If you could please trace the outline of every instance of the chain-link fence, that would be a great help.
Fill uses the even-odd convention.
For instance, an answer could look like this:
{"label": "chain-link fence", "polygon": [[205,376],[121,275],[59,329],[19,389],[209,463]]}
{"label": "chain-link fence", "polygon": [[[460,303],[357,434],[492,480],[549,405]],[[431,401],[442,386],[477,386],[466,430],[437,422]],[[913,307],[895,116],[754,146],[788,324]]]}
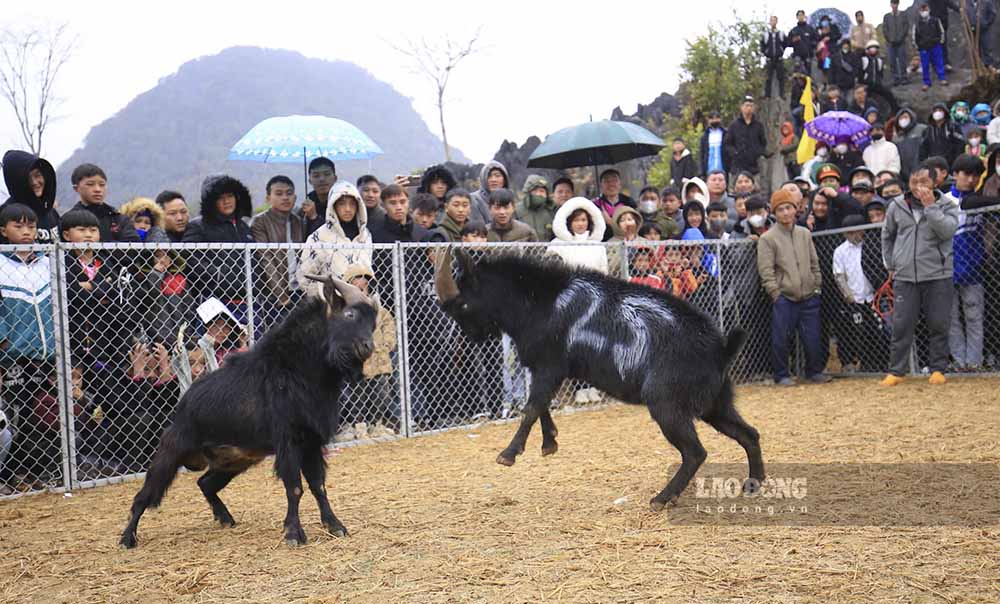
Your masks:
{"label": "chain-link fence", "polygon": [[[318,291],[303,273],[304,244],[143,244],[65,244],[58,246],[3,246],[0,256],[0,372],[0,497],[41,490],[83,488],[144,472],[181,396],[191,382],[224,363],[228,355],[246,348],[275,328],[301,299]],[[477,345],[466,338],[435,300],[433,250],[445,244],[391,244],[370,246],[308,246],[310,254],[379,297],[381,308],[375,331],[375,355],[365,364],[363,382],[348,385],[343,395],[337,442],[406,436],[517,416],[530,390],[531,373],[519,364],[514,343],[502,336]],[[716,240],[590,244],[604,254],[610,275],[663,290],[689,302],[716,320],[724,333],[740,326],[749,337],[730,373],[739,384],[772,380],[772,305],[759,284],[756,240]],[[879,224],[813,234],[823,280],[820,343],[828,373],[886,373],[892,330],[893,292],[882,260]],[[949,339],[954,372],[994,371],[1000,351],[1000,257],[995,253],[1000,211],[963,213],[962,245],[956,244],[955,300],[952,306]],[[606,398],[584,382],[566,381],[553,402],[555,408],[595,405]],[[556,252],[552,245],[543,244],[482,244],[468,248],[473,257],[515,253],[537,258]],[[927,336],[921,320],[911,355],[911,372],[927,371]],[[791,346],[789,361],[794,373],[803,371],[802,346]]]}

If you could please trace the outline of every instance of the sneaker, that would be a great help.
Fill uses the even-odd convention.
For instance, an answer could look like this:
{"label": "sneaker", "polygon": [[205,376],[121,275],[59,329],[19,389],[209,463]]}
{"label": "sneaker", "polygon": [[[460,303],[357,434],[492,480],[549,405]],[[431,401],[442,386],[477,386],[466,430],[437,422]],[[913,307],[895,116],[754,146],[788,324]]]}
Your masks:
{"label": "sneaker", "polygon": [[892,374],[888,374],[880,383],[880,385],[890,387],[895,386],[901,384],[905,379],[901,376],[897,376]]}
{"label": "sneaker", "polygon": [[797,385],[795,380],[790,377],[786,377],[779,380],[775,381],[775,385],[783,387],[789,387]]}
{"label": "sneaker", "polygon": [[938,371],[934,371],[931,375],[928,381],[930,385],[941,385],[946,384],[947,380],[943,374]]}
{"label": "sneaker", "polygon": [[945,71],[948,72],[952,72],[953,70],[953,69],[952,65],[948,64],[946,64],[945,67]]}
{"label": "sneaker", "polygon": [[929,86],[925,84],[926,85],[922,85],[921,89],[924,93],[925,92],[929,90]]}
{"label": "sneaker", "polygon": [[576,392],[574,396],[574,402],[579,405],[589,402],[589,393],[587,389],[581,389]]}
{"label": "sneaker", "polygon": [[7,496],[12,495],[16,492],[14,488],[6,484],[0,484],[0,496]]}
{"label": "sneaker", "polygon": [[601,402],[603,399],[601,392],[596,388],[589,388],[589,401],[593,403]]}
{"label": "sneaker", "polygon": [[940,83],[943,86],[948,86],[949,84],[948,80],[941,80]]}
{"label": "sneaker", "polygon": [[812,376],[807,377],[806,380],[811,383],[818,384],[822,384],[832,382],[832,377],[826,374],[820,373]]}

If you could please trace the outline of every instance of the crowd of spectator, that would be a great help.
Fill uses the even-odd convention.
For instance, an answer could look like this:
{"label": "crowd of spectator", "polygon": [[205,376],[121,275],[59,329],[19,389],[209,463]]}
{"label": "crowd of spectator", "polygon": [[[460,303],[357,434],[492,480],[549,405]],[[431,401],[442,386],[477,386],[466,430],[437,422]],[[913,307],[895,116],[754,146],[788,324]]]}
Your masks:
{"label": "crowd of spectator", "polygon": [[[14,149],[3,157],[3,175],[11,197],[0,209],[0,233],[7,244],[66,242],[62,274],[49,254],[22,249],[0,255],[0,394],[0,489],[44,483],[60,468],[60,391],[70,392],[79,466],[85,476],[141,471],[185,388],[281,321],[302,297],[321,294],[310,277],[337,276],[382,299],[373,356],[364,366],[364,383],[345,393],[342,438],[375,436],[398,431],[396,286],[407,301],[407,342],[410,358],[413,421],[432,429],[453,420],[442,409],[486,417],[505,417],[523,396],[524,379],[508,339],[486,348],[466,343],[434,303],[430,255],[406,254],[402,282],[394,282],[393,255],[371,244],[460,242],[485,246],[494,242],[550,242],[537,252],[569,265],[660,289],[749,332],[757,351],[744,355],[744,372],[793,386],[800,352],[805,381],[827,383],[831,343],[844,371],[887,372],[882,384],[892,387],[910,373],[913,344],[932,384],[944,384],[946,373],[992,367],[998,342],[988,341],[997,320],[988,301],[1000,292],[996,255],[997,214],[972,211],[1000,203],[1000,119],[984,98],[937,106],[926,117],[896,106],[891,87],[907,81],[906,35],[911,35],[921,53],[925,86],[933,62],[942,81],[949,68],[943,33],[935,46],[929,30],[946,30],[948,21],[923,2],[917,21],[909,24],[894,0],[883,21],[893,84],[884,80],[880,45],[860,10],[849,33],[825,20],[814,30],[800,10],[797,25],[785,35],[773,17],[760,45],[767,62],[767,92],[785,96],[784,54],[795,58],[789,115],[771,145],[753,97],[747,96],[727,127],[719,110],[708,109],[701,141],[672,140],[671,182],[666,188],[642,187],[634,199],[614,167],[599,173],[596,196],[583,196],[572,179],[530,175],[517,191],[504,164],[487,162],[472,190],[463,187],[443,164],[429,167],[418,178],[362,176],[354,183],[339,180],[334,162],[320,156],[308,165],[309,192],[299,205],[295,182],[278,174],[265,185],[263,210],[255,214],[251,192],[237,179],[221,174],[204,179],[195,219],[184,195],[170,190],[115,206],[106,202],[109,178],[99,166],[84,163],[73,170],[70,182],[80,201],[61,215],[56,209],[56,173],[45,159]],[[806,76],[816,73],[827,82],[814,111],[849,110],[870,122],[870,137],[863,141],[817,142],[815,156],[800,164],[797,153],[805,125],[799,101]],[[66,281],[66,326],[70,376],[61,375],[55,362],[60,343],[53,319],[53,274]],[[780,152],[789,179],[774,191],[759,190],[761,161]],[[87,247],[98,242],[159,244],[128,250]],[[577,402],[598,400],[600,393],[586,387],[575,392]],[[176,243],[234,244],[208,250],[175,247]],[[235,243],[306,244],[253,249]]]}

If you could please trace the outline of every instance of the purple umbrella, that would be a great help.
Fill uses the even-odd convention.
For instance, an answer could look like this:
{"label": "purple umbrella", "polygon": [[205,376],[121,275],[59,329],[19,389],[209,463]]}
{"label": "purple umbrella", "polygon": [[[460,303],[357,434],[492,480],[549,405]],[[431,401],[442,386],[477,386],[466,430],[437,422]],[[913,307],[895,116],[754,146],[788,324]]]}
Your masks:
{"label": "purple umbrella", "polygon": [[861,117],[845,111],[830,111],[817,117],[805,125],[806,130],[810,137],[826,143],[831,147],[842,142],[847,142],[859,148],[865,147],[870,141],[870,134],[871,126]]}

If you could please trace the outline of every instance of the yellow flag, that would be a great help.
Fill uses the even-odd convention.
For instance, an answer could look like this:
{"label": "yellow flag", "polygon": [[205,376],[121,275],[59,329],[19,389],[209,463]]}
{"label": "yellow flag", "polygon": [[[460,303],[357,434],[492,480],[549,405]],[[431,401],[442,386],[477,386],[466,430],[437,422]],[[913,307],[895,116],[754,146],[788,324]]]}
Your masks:
{"label": "yellow flag", "polygon": [[[796,156],[797,161],[800,165],[813,158],[815,154],[816,140],[810,137],[807,132],[803,130]],[[807,76],[805,87],[800,99],[800,104],[804,107],[803,118],[807,123],[815,119],[815,112],[812,93],[811,82],[811,78]]]}

